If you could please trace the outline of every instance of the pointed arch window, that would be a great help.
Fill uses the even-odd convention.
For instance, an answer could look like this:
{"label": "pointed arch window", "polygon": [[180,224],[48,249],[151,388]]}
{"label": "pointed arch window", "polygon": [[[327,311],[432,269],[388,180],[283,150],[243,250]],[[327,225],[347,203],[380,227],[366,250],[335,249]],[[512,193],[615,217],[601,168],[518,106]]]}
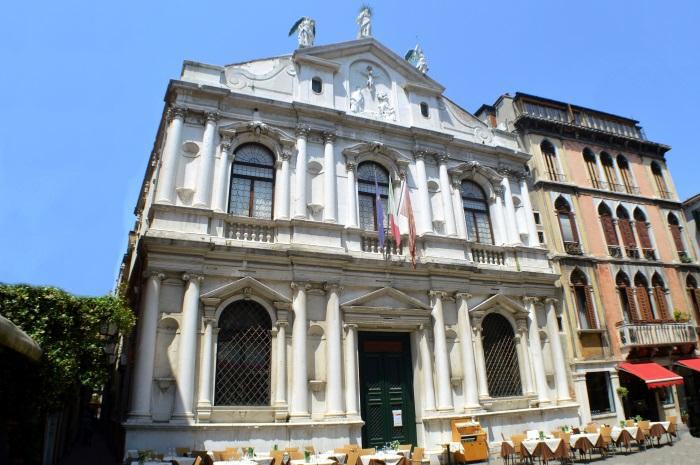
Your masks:
{"label": "pointed arch window", "polygon": [[644,275],[638,272],[635,276],[634,282],[636,290],[636,295],[639,312],[642,320],[647,321],[654,321],[654,316],[651,304],[649,293],[648,281]]}
{"label": "pointed arch window", "polygon": [[653,178],[660,197],[666,199],[670,199],[671,195],[669,191],[666,183],[664,177],[661,167],[656,161],[653,161],[650,166]]}
{"label": "pointed arch window", "polygon": [[266,309],[258,303],[251,300],[240,300],[231,304],[222,312],[218,322],[219,332],[217,338],[215,405],[240,406],[263,406],[270,405],[271,353],[271,319]]}
{"label": "pointed arch window", "polygon": [[558,197],[555,203],[555,207],[557,214],[563,241],[565,251],[569,254],[576,255],[581,255],[582,253],[577,229],[575,221],[574,215],[568,202],[562,197]]}
{"label": "pointed arch window", "polygon": [[677,216],[673,213],[669,213],[667,218],[668,220],[669,227],[673,240],[675,246],[681,261],[686,261],[688,258],[682,238],[682,232],[681,228],[680,223]]}
{"label": "pointed arch window", "polygon": [[605,203],[601,203],[598,208],[598,211],[609,253],[613,257],[621,258],[621,251],[618,237],[615,224],[615,220],[613,219],[611,210]]}
{"label": "pointed arch window", "polygon": [[549,179],[555,181],[565,181],[564,175],[559,172],[556,157],[556,152],[553,144],[547,140],[543,140],[540,145],[540,148],[544,159],[546,172]]}
{"label": "pointed arch window", "polygon": [[460,189],[466,224],[467,234],[469,239],[480,243],[493,244],[493,233],[490,219],[489,208],[484,191],[479,185],[472,181],[466,180],[461,183]]}
{"label": "pointed arch window", "polygon": [[589,148],[585,148],[583,152],[583,157],[587,172],[592,185],[595,188],[602,188],[598,173],[598,169],[595,155]]}
{"label": "pointed arch window", "polygon": [[488,390],[491,397],[506,397],[522,395],[522,387],[514,331],[510,322],[502,315],[495,313],[490,313],[482,319],[483,345]]}
{"label": "pointed arch window", "polygon": [[378,163],[370,161],[359,163],[357,170],[357,179],[358,201],[361,228],[370,231],[378,229],[377,218],[377,208],[376,197],[378,192],[384,216],[383,221],[385,226],[387,223],[386,219],[389,190],[389,173],[383,166]]}
{"label": "pointed arch window", "polygon": [[572,272],[570,281],[572,289],[572,293],[575,301],[580,329],[597,329],[597,319],[595,315],[595,310],[593,302],[592,289],[588,282],[587,278],[583,272],[577,268]]}
{"label": "pointed arch window", "polygon": [[686,278],[686,286],[689,298],[692,304],[695,314],[695,319],[696,323],[700,322],[700,289],[698,289],[698,283],[694,276],[690,275]]}
{"label": "pointed arch window", "polygon": [[652,280],[653,293],[654,297],[654,302],[656,310],[656,318],[662,320],[669,320],[669,315],[668,306],[666,296],[666,289],[663,281],[661,277],[658,273],[654,273]]}
{"label": "pointed arch window", "polygon": [[627,257],[638,259],[639,257],[639,251],[637,247],[636,241],[629,214],[626,208],[621,205],[616,210],[620,232],[625,249]]}
{"label": "pointed arch window", "polygon": [[600,155],[601,162],[606,179],[605,180],[611,190],[619,190],[619,186],[617,182],[617,179],[615,174],[613,161],[611,156],[606,152],[602,152]]}
{"label": "pointed arch window", "polygon": [[642,250],[643,257],[649,260],[656,260],[655,250],[651,241],[649,230],[650,226],[644,213],[639,207],[635,208],[633,215],[635,222],[635,228]]}
{"label": "pointed arch window", "polygon": [[274,157],[271,151],[261,144],[249,143],[240,146],[235,152],[234,162],[232,166],[229,200],[229,213],[235,215],[266,219],[272,219],[274,183]]}
{"label": "pointed arch window", "polygon": [[627,193],[634,194],[638,194],[639,190],[634,184],[628,160],[624,156],[620,154],[617,157],[617,162],[620,173],[624,187]]}
{"label": "pointed arch window", "polygon": [[619,295],[623,316],[625,322],[634,322],[639,320],[639,315],[638,317],[634,294],[634,290],[631,285],[629,278],[624,272],[620,271],[616,277],[616,283]]}

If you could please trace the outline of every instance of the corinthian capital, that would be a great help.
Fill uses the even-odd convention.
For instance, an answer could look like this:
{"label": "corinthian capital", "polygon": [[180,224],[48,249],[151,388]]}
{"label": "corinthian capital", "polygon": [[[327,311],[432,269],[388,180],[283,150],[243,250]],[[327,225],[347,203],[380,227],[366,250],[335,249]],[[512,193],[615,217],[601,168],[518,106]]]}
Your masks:
{"label": "corinthian capital", "polygon": [[447,292],[438,290],[432,290],[428,293],[430,297],[435,298],[443,299],[447,297]]}
{"label": "corinthian capital", "polygon": [[471,293],[463,292],[456,292],[455,294],[455,298],[465,300],[471,299],[472,295]]}
{"label": "corinthian capital", "polygon": [[540,299],[541,298],[537,297],[524,296],[523,298],[522,296],[523,303],[527,305],[527,304],[531,304],[537,303]]}
{"label": "corinthian capital", "polygon": [[185,281],[196,281],[200,282],[205,279],[203,275],[202,275],[191,273],[184,273],[182,276],[182,280]]}
{"label": "corinthian capital", "polygon": [[290,287],[294,290],[300,290],[307,291],[312,288],[311,284],[306,282],[301,282],[295,281],[297,282],[292,282],[290,283]]}
{"label": "corinthian capital", "polygon": [[336,133],[332,131],[326,131],[322,133],[322,138],[324,143],[328,144],[329,143],[333,143],[336,137]]}
{"label": "corinthian capital", "polygon": [[296,127],[295,132],[296,136],[299,138],[305,138],[308,136],[310,129],[306,126],[300,125]]}
{"label": "corinthian capital", "polygon": [[555,307],[556,307],[558,303],[558,299],[550,297],[544,299],[545,304],[551,305]]}
{"label": "corinthian capital", "polygon": [[221,117],[217,112],[208,112],[206,113],[205,114],[205,123],[207,123],[211,122],[215,123],[219,121]]}
{"label": "corinthian capital", "polygon": [[187,109],[182,107],[170,107],[167,112],[167,117],[168,121],[171,121],[176,118],[180,118],[184,119],[187,113]]}
{"label": "corinthian capital", "polygon": [[344,288],[338,283],[330,282],[328,282],[323,285],[323,289],[327,292],[333,292],[339,294],[341,294]]}

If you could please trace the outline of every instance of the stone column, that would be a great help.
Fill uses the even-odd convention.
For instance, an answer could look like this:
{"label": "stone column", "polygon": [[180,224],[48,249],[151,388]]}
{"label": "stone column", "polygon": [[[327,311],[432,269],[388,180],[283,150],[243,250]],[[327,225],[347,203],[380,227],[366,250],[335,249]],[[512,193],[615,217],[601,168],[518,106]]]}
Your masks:
{"label": "stone column", "polygon": [[536,308],[536,302],[539,300],[535,297],[524,297],[523,301],[529,314],[528,321],[529,346],[532,363],[535,385],[539,401],[541,405],[549,402],[549,397],[548,388],[544,366],[542,351]]}
{"label": "stone column", "polygon": [[612,392],[612,396],[614,400],[615,411],[618,422],[624,420],[625,420],[625,416],[624,407],[621,401],[620,397],[617,393],[617,390],[620,386],[619,376],[617,370],[611,370],[609,373],[611,385]]}
{"label": "stone column", "polygon": [[196,188],[193,201],[193,206],[200,208],[210,208],[212,194],[214,158],[215,150],[216,124],[220,117],[217,113],[207,113],[199,167],[197,178]]}
{"label": "stone column", "polygon": [[352,228],[356,228],[358,225],[357,200],[356,186],[355,175],[356,165],[353,161],[346,162],[347,178],[347,222],[346,227]]}
{"label": "stone column", "polygon": [[482,331],[481,323],[472,327],[474,334],[473,341],[474,339],[474,349],[476,362],[479,398],[479,400],[489,398],[488,385],[486,373],[485,356],[483,348]]}
{"label": "stone column", "polygon": [[547,298],[545,300],[548,332],[551,345],[554,363],[554,371],[556,388],[558,401],[570,400],[567,378],[565,358],[559,335],[559,330],[557,320],[557,299]]}
{"label": "stone column", "polygon": [[458,327],[460,342],[465,400],[465,404],[464,409],[466,413],[480,409],[478,391],[476,367],[472,335],[471,323],[469,314],[468,301],[472,294],[467,293],[456,293],[455,295],[459,302],[458,315]]}
{"label": "stone column", "polygon": [[415,154],[416,174],[416,180],[418,191],[418,215],[420,227],[418,233],[423,234],[433,231],[431,209],[427,183],[427,178],[425,166],[425,152],[421,151],[417,151]]}
{"label": "stone column", "polygon": [[333,143],[335,138],[335,133],[327,132],[323,134],[324,146],[324,197],[323,218],[325,222],[333,223],[337,223],[337,188],[336,163]]}
{"label": "stone column", "polygon": [[521,196],[526,219],[528,234],[528,245],[531,247],[536,247],[540,245],[536,226],[534,219],[532,206],[529,194],[529,190],[526,176],[522,175],[520,178],[520,184]]}
{"label": "stone column", "polygon": [[357,384],[358,374],[357,355],[358,351],[357,328],[357,324],[346,324],[345,355],[345,371],[346,405],[347,417],[359,417],[358,396],[358,389]]}
{"label": "stone column", "polygon": [[504,191],[505,217],[505,223],[508,240],[508,243],[513,244],[520,244],[521,242],[517,227],[517,222],[510,184],[510,180],[508,176],[504,176],[501,185]]}
{"label": "stone column", "polygon": [[186,114],[186,109],[182,108],[173,107],[168,110],[167,117],[170,121],[166,136],[166,140],[162,153],[161,166],[157,182],[157,188],[156,203],[175,204],[175,185],[178,169],[179,153],[182,131]]}
{"label": "stone column", "polygon": [[200,359],[199,386],[198,399],[198,409],[211,407],[212,403],[212,366],[214,358],[213,355],[213,329],[217,322],[212,318],[206,318],[204,321],[204,331],[202,347],[202,355]]}
{"label": "stone column", "polygon": [[446,227],[445,231],[448,236],[456,236],[456,232],[455,217],[452,202],[452,196],[450,192],[450,185],[447,167],[448,156],[445,154],[436,156],[439,166],[439,174],[441,195],[443,204],[445,225]]}
{"label": "stone column", "polygon": [[528,334],[527,321],[522,319],[517,321],[517,328],[516,345],[519,349],[518,351],[522,357],[521,373],[523,376],[523,392],[529,395],[534,394],[534,390],[532,376],[531,358],[530,356],[528,344]]}
{"label": "stone column", "polygon": [[213,197],[213,210],[217,212],[225,212],[227,209],[227,196],[232,165],[235,156],[231,152],[231,143],[230,139],[227,139],[221,143],[221,152],[219,166],[217,173],[217,180]]}
{"label": "stone column", "polygon": [[200,284],[204,277],[194,274],[184,274],[182,279],[187,282],[183,300],[178,354],[177,389],[173,414],[173,419],[188,420],[193,419],[194,385],[199,315]]}
{"label": "stone column", "polygon": [[572,375],[576,400],[579,405],[579,413],[580,421],[582,425],[588,424],[591,420],[591,415],[585,373],[583,372],[573,372]]}
{"label": "stone column", "polygon": [[433,301],[433,307],[432,314],[434,321],[433,327],[434,349],[438,390],[438,410],[453,410],[453,405],[450,369],[446,338],[443,307],[443,299],[447,297],[446,293],[442,291],[430,291],[429,294]]}
{"label": "stone column", "polygon": [[287,385],[286,340],[286,329],[288,325],[288,321],[280,320],[278,318],[277,325],[276,356],[277,365],[276,368],[276,378],[275,389],[276,393],[275,400],[275,405],[281,407],[287,405]]}
{"label": "stone column", "polygon": [[290,407],[291,406],[290,417],[302,420],[309,418],[308,393],[307,352],[307,335],[306,292],[311,286],[304,283],[292,283],[291,285],[295,292],[293,303],[294,319],[292,327],[292,387]]}
{"label": "stone column", "polygon": [[136,352],[139,356],[135,360],[132,388],[132,401],[130,417],[140,417],[147,420],[151,415],[151,403],[154,371],[157,331],[157,327],[159,316],[159,298],[161,282],[164,277],[163,273],[152,272],[146,280],[141,298],[141,313],[138,327],[136,345]]}
{"label": "stone column", "polygon": [[283,151],[280,156],[280,161],[281,165],[280,169],[279,192],[279,200],[276,201],[277,207],[278,218],[283,219],[290,219],[290,178],[289,161],[291,156],[289,152]]}
{"label": "stone column", "polygon": [[421,360],[423,380],[423,406],[425,412],[435,411],[435,394],[433,382],[433,374],[432,359],[429,345],[427,329],[421,324],[420,331],[420,343],[419,348]]}
{"label": "stone column", "polygon": [[461,194],[461,180],[456,177],[452,177],[452,193],[453,209],[456,226],[457,235],[462,239],[467,239],[466,222]]}
{"label": "stone column", "polygon": [[297,140],[296,176],[296,197],[294,214],[294,218],[307,219],[307,208],[308,204],[307,199],[307,137],[309,132],[307,128],[299,127],[296,132]]}
{"label": "stone column", "polygon": [[[506,230],[503,201],[501,196],[503,191],[501,186],[497,186],[494,190],[493,209],[490,211],[494,236],[493,238],[494,244],[498,245],[507,243],[508,238]],[[477,238],[471,238],[470,236],[469,240],[474,240]]]}
{"label": "stone column", "polygon": [[326,324],[326,374],[327,378],[326,389],[326,416],[333,417],[344,415],[342,376],[342,319],[339,304],[339,296],[343,289],[337,283],[328,283],[325,287],[327,293]]}

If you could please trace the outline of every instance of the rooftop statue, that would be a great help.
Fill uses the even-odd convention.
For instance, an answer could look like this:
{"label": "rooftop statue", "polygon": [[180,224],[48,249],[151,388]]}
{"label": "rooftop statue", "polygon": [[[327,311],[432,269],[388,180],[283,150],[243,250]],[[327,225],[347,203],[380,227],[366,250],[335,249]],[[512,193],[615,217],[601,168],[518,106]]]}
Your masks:
{"label": "rooftop statue", "polygon": [[315,33],[315,20],[305,16],[298,19],[290,29],[288,36],[290,36],[296,32],[297,34],[299,48],[311,47],[314,45]]}
{"label": "rooftop statue", "polygon": [[363,38],[371,37],[371,20],[372,10],[370,6],[364,5],[360,10],[355,22],[359,25],[358,39]]}
{"label": "rooftop statue", "polygon": [[423,74],[427,73],[428,69],[427,61],[423,52],[420,46],[418,44],[412,49],[411,49],[406,53],[405,58],[408,62],[412,64]]}

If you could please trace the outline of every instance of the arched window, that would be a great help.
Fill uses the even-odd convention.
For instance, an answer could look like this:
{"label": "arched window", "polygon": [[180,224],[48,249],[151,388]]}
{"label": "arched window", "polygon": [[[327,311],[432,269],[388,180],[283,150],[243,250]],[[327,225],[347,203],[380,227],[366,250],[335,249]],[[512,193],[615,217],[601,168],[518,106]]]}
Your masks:
{"label": "arched window", "polygon": [[588,283],[586,276],[581,270],[577,268],[571,274],[570,280],[577,311],[580,329],[597,329],[597,319],[595,315],[595,311],[592,294],[592,288]]}
{"label": "arched window", "polygon": [[613,190],[618,190],[617,180],[614,169],[612,157],[606,152],[602,152],[600,155],[601,162],[606,179],[605,181],[607,182],[610,189]]}
{"label": "arched window", "polygon": [[321,94],[323,89],[322,88],[322,82],[321,78],[317,77],[313,77],[311,83],[311,87],[313,92],[317,94]]}
{"label": "arched window", "polygon": [[598,208],[598,211],[606,242],[608,246],[609,254],[614,257],[621,257],[621,251],[619,245],[619,240],[610,208],[604,203],[602,201]]}
{"label": "arched window", "polygon": [[547,140],[543,140],[540,145],[541,151],[544,158],[545,165],[548,177],[550,180],[559,181],[564,181],[563,176],[559,172],[557,166],[555,149],[552,143]]}
{"label": "arched window", "polygon": [[656,319],[666,320],[670,319],[666,297],[666,289],[662,278],[658,273],[654,273],[652,279],[652,283],[656,313]]}
{"label": "arched window", "polygon": [[677,251],[681,260],[685,260],[687,256],[682,238],[681,227],[677,216],[673,213],[669,213],[667,218],[672,237]]}
{"label": "arched window", "polygon": [[557,213],[565,251],[570,254],[577,255],[582,254],[579,238],[573,212],[572,212],[569,203],[560,195],[555,202],[555,208]]}
{"label": "arched window", "polygon": [[650,166],[653,177],[660,197],[667,199],[671,198],[670,192],[668,190],[663,174],[662,170],[659,164],[655,161],[653,161]]}
{"label": "arched window", "polygon": [[274,157],[271,151],[259,144],[250,143],[242,145],[236,150],[232,170],[229,199],[229,213],[235,215],[267,219],[272,219],[273,204],[274,170]]}
{"label": "arched window", "polygon": [[624,322],[633,322],[639,319],[637,312],[633,289],[628,276],[624,272],[620,271],[616,277],[616,283],[623,313]]}
{"label": "arched window", "polygon": [[366,230],[378,230],[377,217],[376,193],[378,189],[384,217],[382,220],[385,226],[386,224],[387,207],[389,188],[389,172],[381,165],[371,161],[367,161],[359,164],[357,170],[358,182],[358,196],[360,219],[360,227]]}
{"label": "arched window", "polygon": [[696,279],[692,275],[688,275],[686,282],[687,291],[695,313],[695,319],[696,323],[700,322],[700,289],[698,289],[698,284]]}
{"label": "arched window", "polygon": [[636,292],[637,302],[641,319],[647,321],[654,321],[654,316],[652,310],[650,297],[649,295],[648,282],[645,276],[638,272],[635,276],[634,281]]}
{"label": "arched window", "polygon": [[622,179],[623,184],[625,189],[627,193],[634,194],[638,193],[638,189],[634,185],[628,161],[623,155],[619,154],[617,157],[617,162],[620,172]]}
{"label": "arched window", "polygon": [[430,117],[429,116],[429,107],[427,103],[425,102],[421,102],[420,105],[420,111],[422,116],[426,118]]}
{"label": "arched window", "polygon": [[633,215],[635,222],[635,227],[640,244],[642,248],[643,255],[646,259],[655,260],[655,252],[651,240],[649,232],[649,224],[643,211],[639,207],[635,208]]}
{"label": "arched window", "polygon": [[466,180],[462,182],[460,190],[461,194],[467,230],[469,239],[480,243],[493,244],[493,236],[488,205],[485,194],[481,187],[477,184],[471,181]]}
{"label": "arched window", "polygon": [[583,156],[589,178],[593,187],[596,188],[601,188],[598,172],[596,158],[593,152],[589,148],[585,148],[583,152]]}
{"label": "arched window", "polygon": [[495,313],[490,313],[482,319],[483,345],[488,390],[491,397],[505,397],[522,395],[521,380],[516,347],[514,330],[510,322],[502,315]]}
{"label": "arched window", "polygon": [[240,406],[259,406],[270,405],[271,351],[271,319],[265,308],[251,300],[240,300],[231,304],[222,312],[218,323],[219,331],[217,340],[215,405]]}
{"label": "arched window", "polygon": [[639,258],[639,254],[633,229],[630,220],[630,216],[626,208],[621,205],[616,210],[618,221],[618,225],[622,238],[623,243],[628,257],[637,259]]}

